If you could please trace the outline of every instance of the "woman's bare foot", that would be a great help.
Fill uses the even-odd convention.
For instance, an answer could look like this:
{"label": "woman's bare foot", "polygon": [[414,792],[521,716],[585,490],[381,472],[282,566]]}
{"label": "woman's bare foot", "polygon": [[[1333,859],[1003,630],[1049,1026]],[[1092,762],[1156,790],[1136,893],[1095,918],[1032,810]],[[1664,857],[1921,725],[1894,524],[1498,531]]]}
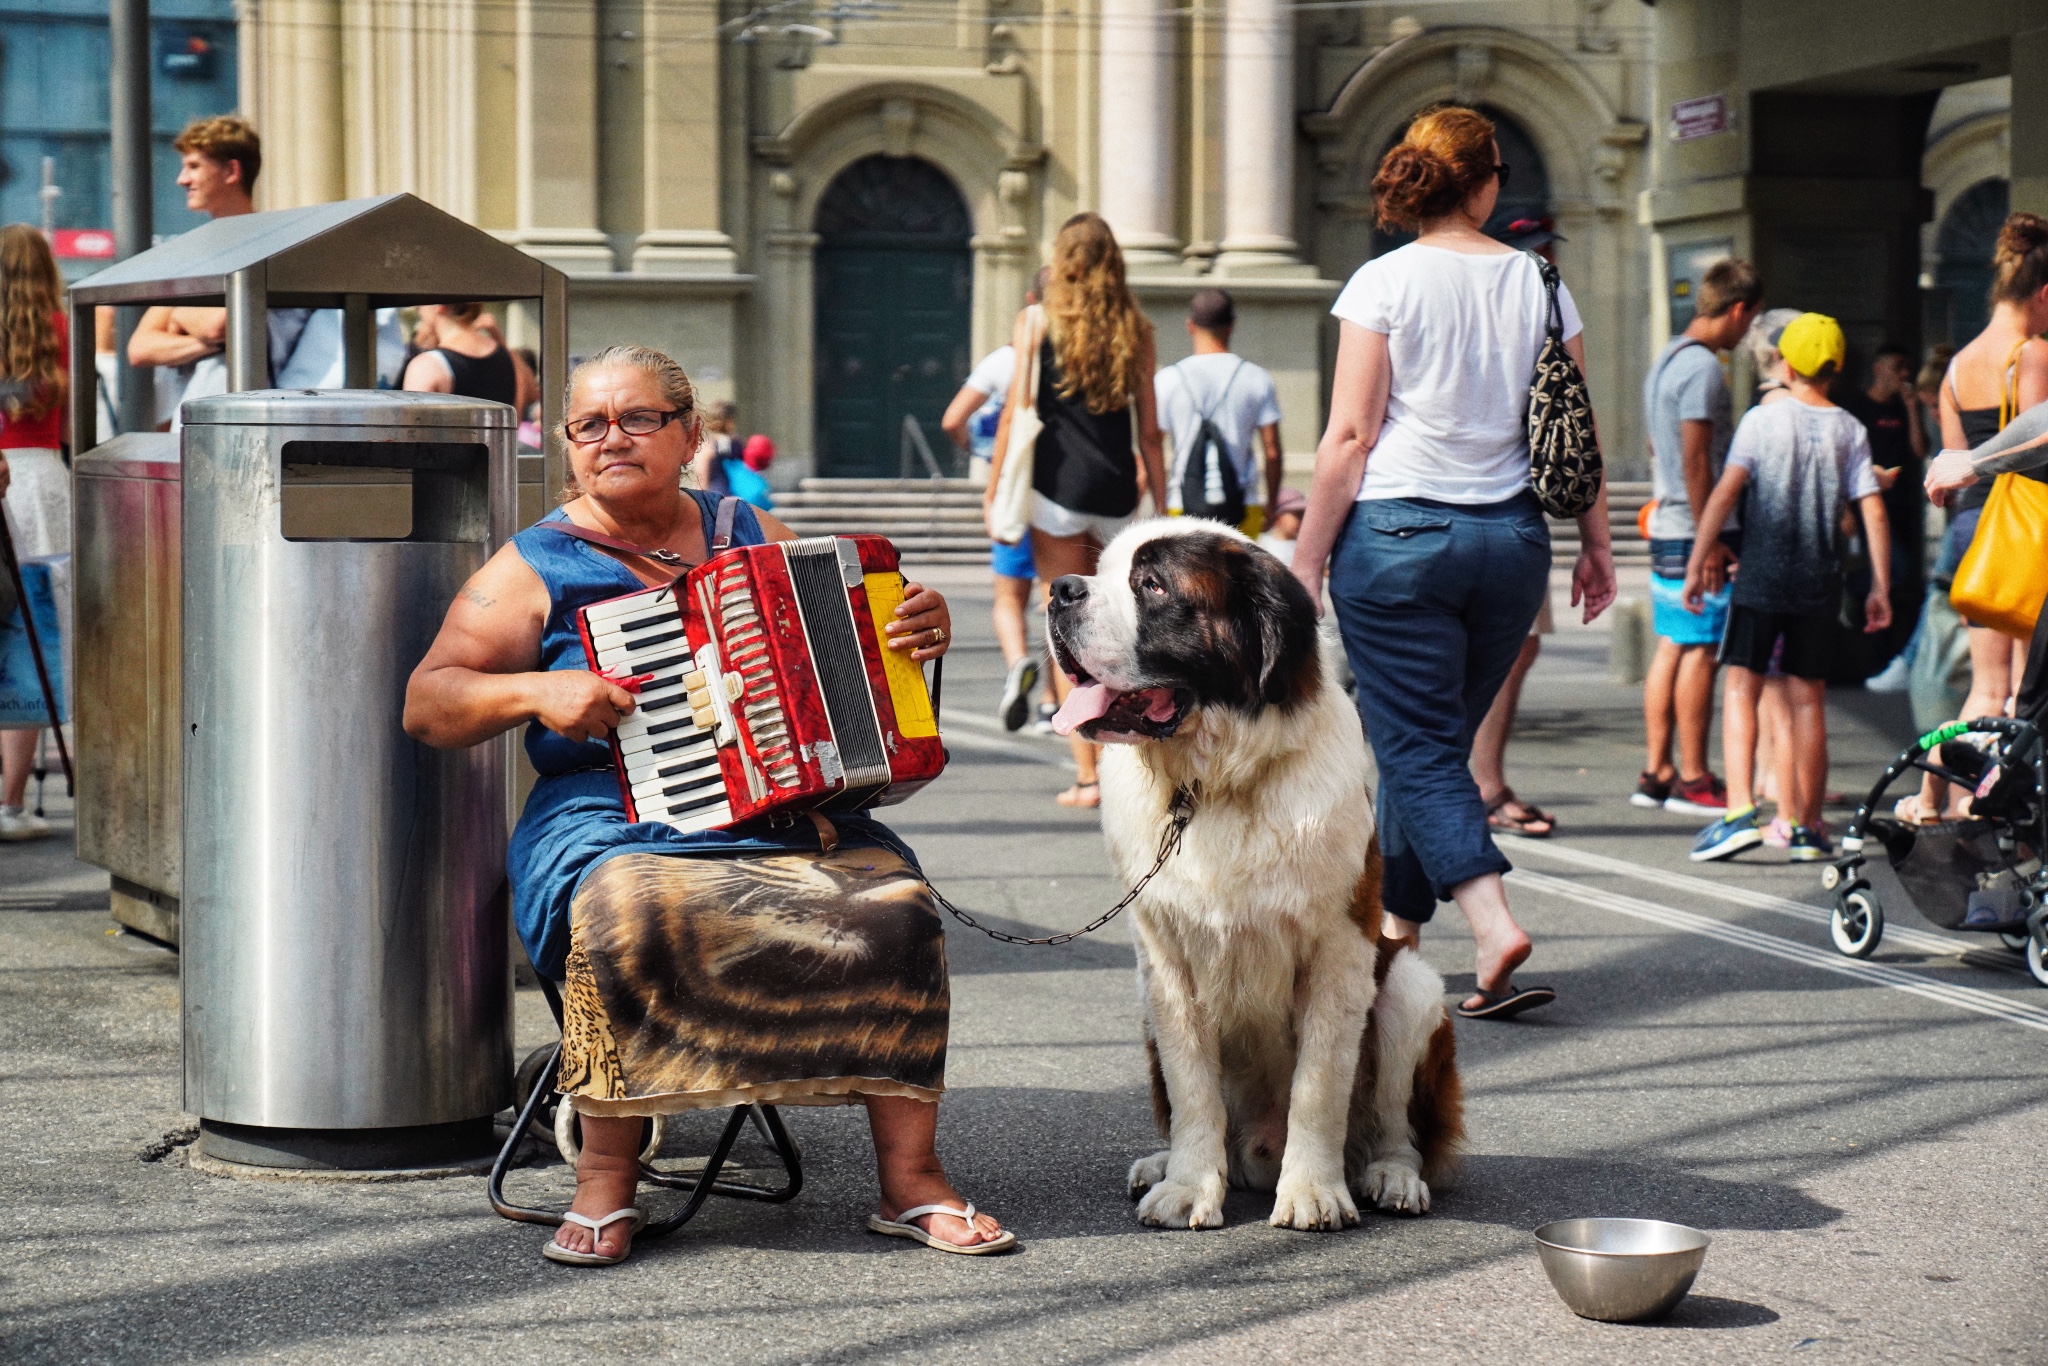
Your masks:
{"label": "woman's bare foot", "polygon": [[1063,806],[1092,809],[1100,806],[1099,782],[1078,782],[1068,789],[1056,795],[1055,801]]}
{"label": "woman's bare foot", "polygon": [[[580,1116],[584,1145],[579,1156],[573,1212],[594,1220],[634,1205],[639,1176],[638,1152],[644,1136],[644,1120],[637,1117],[607,1118]],[[607,1226],[601,1238],[595,1238],[587,1227],[566,1223],[557,1230],[554,1241],[567,1250],[621,1256],[629,1247],[633,1233],[627,1220]]]}
{"label": "woman's bare foot", "polygon": [[[880,1211],[884,1219],[896,1221],[901,1210],[928,1204],[938,1204],[965,1210],[967,1203],[941,1175],[937,1179],[901,1183],[896,1189],[884,1188]],[[995,1241],[1002,1235],[1002,1226],[993,1216],[977,1209],[973,1225],[953,1215],[935,1213],[921,1216],[912,1221],[938,1240],[964,1247]]]}
{"label": "woman's bare foot", "polygon": [[[965,1210],[967,1204],[947,1178],[935,1149],[937,1104],[902,1096],[870,1095],[866,1099],[876,1153],[882,1217],[895,1221],[902,1210],[928,1204],[940,1204]],[[918,1222],[932,1238],[966,1248],[1001,1237],[1001,1225],[991,1216],[978,1211],[973,1226],[957,1216],[938,1214],[919,1216]]]}
{"label": "woman's bare foot", "polygon": [[[1531,954],[1532,946],[1528,936],[1510,919],[1502,926],[1488,925],[1483,936],[1474,926],[1476,945],[1475,984],[1482,991],[1501,997],[1512,994],[1512,974]],[[1462,1004],[1465,1010],[1481,1010],[1488,1004],[1484,997],[1473,995]]]}

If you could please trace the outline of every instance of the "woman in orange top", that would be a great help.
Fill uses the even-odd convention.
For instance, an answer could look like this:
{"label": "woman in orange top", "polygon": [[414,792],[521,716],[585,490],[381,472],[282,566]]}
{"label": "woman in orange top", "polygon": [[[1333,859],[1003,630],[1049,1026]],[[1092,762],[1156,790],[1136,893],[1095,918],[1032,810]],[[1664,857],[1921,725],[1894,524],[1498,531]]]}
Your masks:
{"label": "woman in orange top", "polygon": [[[62,639],[70,637],[71,498],[69,474],[60,455],[66,412],[67,325],[61,304],[63,287],[53,255],[41,231],[18,222],[0,228],[0,382],[7,386],[0,393],[0,502],[17,556],[24,561],[49,561]],[[23,810],[25,792],[41,728],[0,728],[0,840],[34,839],[49,835],[48,822]],[[59,641],[44,641],[46,655],[54,665],[63,653]]]}

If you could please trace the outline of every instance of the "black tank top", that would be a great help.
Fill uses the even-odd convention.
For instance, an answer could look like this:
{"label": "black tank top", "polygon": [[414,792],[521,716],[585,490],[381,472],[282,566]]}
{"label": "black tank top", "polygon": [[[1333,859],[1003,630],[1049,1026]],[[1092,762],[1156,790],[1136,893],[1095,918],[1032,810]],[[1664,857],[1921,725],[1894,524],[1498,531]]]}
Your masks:
{"label": "black tank top", "polygon": [[459,395],[517,406],[517,375],[510,353],[504,346],[499,346],[483,357],[470,357],[446,348],[436,348],[435,353],[447,364],[452,376],[452,392]]}
{"label": "black tank top", "polygon": [[[1994,406],[1977,409],[1957,409],[1957,416],[1963,432],[1966,448],[1974,448],[1989,440],[2000,431],[2000,409]],[[1980,479],[1977,483],[1959,491],[1952,502],[1951,518],[1973,509],[1982,507],[1988,498],[1991,485],[1991,480]]]}
{"label": "black tank top", "polygon": [[1126,517],[1136,510],[1138,499],[1131,405],[1100,414],[1089,411],[1082,396],[1062,397],[1059,392],[1060,370],[1050,337],[1042,343],[1037,411],[1044,426],[1035,449],[1033,488],[1052,502],[1072,511],[1107,517]]}

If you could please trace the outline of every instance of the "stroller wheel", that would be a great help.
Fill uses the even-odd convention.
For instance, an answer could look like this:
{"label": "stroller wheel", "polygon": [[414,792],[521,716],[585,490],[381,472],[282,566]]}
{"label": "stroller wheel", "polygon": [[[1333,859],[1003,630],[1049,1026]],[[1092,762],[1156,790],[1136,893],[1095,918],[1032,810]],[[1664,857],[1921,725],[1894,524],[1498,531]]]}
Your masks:
{"label": "stroller wheel", "polygon": [[1838,895],[1830,923],[1831,937],[1836,948],[1847,957],[1868,958],[1876,949],[1882,939],[1884,920],[1881,904],[1867,886],[1856,886]]}
{"label": "stroller wheel", "polygon": [[2040,937],[2029,937],[2025,950],[2025,959],[2030,974],[2039,985],[2048,986],[2048,946]]}
{"label": "stroller wheel", "polygon": [[2000,931],[1997,936],[2001,943],[2009,950],[2016,953],[2026,953],[2030,940],[2030,936],[2024,932],[2006,932]]}

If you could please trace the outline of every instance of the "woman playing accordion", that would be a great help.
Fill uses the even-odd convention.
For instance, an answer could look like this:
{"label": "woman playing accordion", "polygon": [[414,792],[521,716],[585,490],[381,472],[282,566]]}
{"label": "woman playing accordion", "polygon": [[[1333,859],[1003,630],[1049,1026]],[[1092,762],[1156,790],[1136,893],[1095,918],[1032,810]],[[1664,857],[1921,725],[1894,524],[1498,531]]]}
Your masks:
{"label": "woman playing accordion", "polygon": [[[622,1261],[643,1215],[634,1207],[643,1116],[751,1103],[866,1104],[877,1154],[881,1210],[869,1227],[949,1251],[983,1253],[1013,1247],[1015,1238],[953,1191],[934,1151],[948,1027],[948,982],[940,921],[908,847],[867,816],[750,822],[687,834],[663,823],[629,822],[606,740],[635,707],[635,694],[590,669],[575,622],[580,608],[668,581],[708,557],[720,499],[680,487],[702,434],[691,383],[673,359],[643,347],[607,347],[572,372],[565,427],[573,479],[561,507],[514,538],[463,589],[407,689],[406,730],[440,748],[475,745],[525,723],[527,753],[540,776],[513,835],[508,860],[519,932],[536,971],[562,985],[565,1017],[560,1086],[582,1119],[584,1141],[572,1213],[543,1254],[576,1265]],[[921,663],[946,652],[950,617],[942,595],[912,583],[887,628],[888,648]],[[742,504],[726,508],[734,546],[795,539],[777,519]],[[602,545],[553,529],[565,523],[599,535]]]}

